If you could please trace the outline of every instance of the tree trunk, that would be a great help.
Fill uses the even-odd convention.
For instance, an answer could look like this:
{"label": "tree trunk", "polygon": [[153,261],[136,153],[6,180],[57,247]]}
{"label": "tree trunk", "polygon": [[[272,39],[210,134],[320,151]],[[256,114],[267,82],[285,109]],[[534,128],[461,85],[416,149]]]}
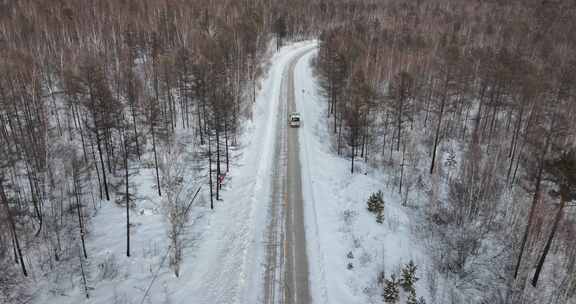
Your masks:
{"label": "tree trunk", "polygon": [[397,120],[397,144],[396,151],[399,151],[400,149],[401,136],[402,122],[403,111],[404,103],[404,96],[403,89],[404,91],[403,85],[404,87],[403,80],[401,82],[401,89],[399,103],[399,108]]}
{"label": "tree trunk", "polygon": [[399,193],[400,197],[402,196],[402,192],[403,178],[404,172],[405,160],[406,144],[404,144],[402,154],[402,161],[400,167],[400,174],[399,189]]}
{"label": "tree trunk", "polygon": [[[85,233],[84,229],[83,224],[81,209],[80,197],[81,191],[79,183],[80,183],[78,174],[80,174],[75,170],[78,170],[78,168],[74,168],[75,172],[73,173],[73,177],[74,197],[75,195],[77,213],[79,225],[80,234],[83,253],[84,257],[87,258],[87,253],[85,245]],[[75,164],[72,165],[75,166]]]}
{"label": "tree trunk", "polygon": [[36,233],[37,236],[39,234],[42,227],[43,219],[43,217],[39,206],[38,199],[38,195],[35,187],[34,186],[33,177],[34,173],[31,170],[27,160],[23,161],[26,165],[26,175],[28,182],[30,191],[31,199],[35,212],[39,222],[39,226],[38,230]]}
{"label": "tree trunk", "polygon": [[351,148],[352,152],[351,161],[351,174],[354,174],[354,169],[355,153],[355,144],[354,135],[353,135]]}
{"label": "tree trunk", "polygon": [[[338,132],[337,149],[337,154],[340,155],[341,155],[342,139],[342,127],[343,123],[342,122],[342,118],[340,118],[340,123],[338,128]],[[337,113],[334,114],[336,120]],[[339,115],[342,116],[342,114]]]}
{"label": "tree trunk", "polygon": [[124,156],[125,178],[125,185],[126,207],[126,253],[127,257],[130,257],[130,209],[129,186],[129,179],[128,156],[128,147],[126,138],[124,137]]}
{"label": "tree trunk", "polygon": [[439,137],[441,126],[443,115],[444,108],[445,104],[445,97],[443,97],[442,100],[440,114],[438,119],[438,123],[436,129],[434,143],[432,158],[430,170],[430,174],[433,174],[434,169],[435,165],[436,156],[438,143],[439,143]]}
{"label": "tree trunk", "polygon": [[103,155],[101,147],[101,142],[98,130],[96,128],[95,134],[97,145],[97,149],[98,149],[101,166],[102,171],[103,183],[105,191],[106,199],[108,201],[110,200],[106,174],[105,166],[103,158]]}
{"label": "tree trunk", "polygon": [[86,277],[82,260],[82,256],[80,255],[79,257],[81,273],[82,281],[86,298],[88,299],[89,297],[89,289],[88,289]]}
{"label": "tree trunk", "polygon": [[196,106],[198,129],[198,133],[200,137],[200,144],[203,145],[204,145],[205,141],[204,140],[202,124],[201,113],[201,108],[199,104]]}
{"label": "tree trunk", "polygon": [[220,164],[220,140],[219,135],[220,131],[219,130],[219,126],[216,126],[216,177],[216,200],[218,201],[220,198],[219,199],[220,182],[221,169]]}
{"label": "tree trunk", "polygon": [[514,279],[516,279],[518,275],[522,259],[524,253],[525,247],[532,224],[534,211],[537,204],[539,200],[542,174],[543,170],[542,166],[540,166],[535,185],[535,193],[534,193],[528,217],[528,222],[525,228],[522,239],[521,244],[520,250],[514,273]]}
{"label": "tree trunk", "polygon": [[152,137],[153,149],[155,165],[156,179],[157,181],[158,195],[161,196],[161,188],[159,176],[158,162],[157,157],[157,151],[156,147],[155,134],[154,127],[152,124],[151,129]]}
{"label": "tree trunk", "polygon": [[98,162],[95,154],[93,141],[89,137],[91,151],[93,162],[97,175],[98,184],[99,188],[99,195],[101,201],[103,198],[102,183],[99,170],[98,167]]}
{"label": "tree trunk", "polygon": [[567,200],[567,190],[561,188],[560,193],[560,205],[556,214],[554,221],[553,226],[545,246],[541,256],[538,262],[534,276],[531,283],[535,288],[537,285],[537,283],[546,258],[549,251],[551,247],[552,242],[558,229],[560,221],[561,221],[563,213],[563,209]]}
{"label": "tree trunk", "polygon": [[7,219],[8,219],[13,238],[14,243],[17,254],[17,259],[19,260],[23,274],[26,278],[28,275],[23,258],[22,252],[16,229],[15,222],[9,206],[7,197],[5,193],[3,182],[2,178],[0,178],[0,198],[6,210]]}
{"label": "tree trunk", "polygon": [[535,186],[535,190],[531,206],[529,213],[528,223],[527,224],[522,238],[520,251],[519,253],[518,260],[515,267],[514,276],[515,280],[517,278],[519,271],[526,244],[532,224],[533,219],[533,215],[540,197],[541,184],[544,170],[545,162],[546,157],[552,136],[552,131],[554,127],[554,116],[551,121],[550,130],[547,136],[546,141],[539,159],[538,172],[536,177]]}
{"label": "tree trunk", "polygon": [[424,123],[424,128],[426,128],[430,111],[430,106],[432,98],[434,83],[432,78],[430,78],[430,81],[428,91],[426,95],[426,103],[425,109],[426,107]]}
{"label": "tree trunk", "polygon": [[224,128],[225,134],[225,140],[226,158],[226,173],[230,172],[229,171],[229,140],[228,136],[229,136],[228,128],[228,124],[229,123],[225,122],[225,130]]}
{"label": "tree trunk", "polygon": [[138,134],[137,127],[135,110],[134,108],[133,101],[130,105],[132,117],[133,126],[135,139],[136,151],[139,161],[141,156],[140,154],[140,151]]}
{"label": "tree trunk", "polygon": [[382,148],[382,157],[385,157],[386,145],[386,138],[388,126],[389,112],[386,112],[386,117],[384,123],[383,139]]}
{"label": "tree trunk", "polygon": [[210,207],[213,211],[214,208],[213,197],[213,190],[212,171],[211,167],[212,169],[211,162],[212,164],[211,147],[211,137],[212,136],[208,135],[208,154],[209,166],[208,170],[209,176],[210,199]]}

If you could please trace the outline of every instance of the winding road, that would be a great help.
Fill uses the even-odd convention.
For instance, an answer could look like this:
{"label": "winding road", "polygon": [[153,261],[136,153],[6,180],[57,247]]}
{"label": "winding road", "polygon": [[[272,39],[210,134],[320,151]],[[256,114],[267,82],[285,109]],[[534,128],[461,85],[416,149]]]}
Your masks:
{"label": "winding road", "polygon": [[277,120],[277,139],[275,144],[274,169],[272,183],[272,193],[271,218],[268,237],[267,264],[265,276],[265,288],[264,303],[269,304],[283,303],[290,304],[306,304],[311,302],[309,287],[308,268],[308,260],[306,252],[306,237],[305,233],[301,173],[300,169],[298,128],[288,128],[288,113],[296,111],[294,79],[294,69],[299,60],[305,55],[314,50],[314,48],[308,47],[291,59],[283,73],[281,89],[280,104]]}

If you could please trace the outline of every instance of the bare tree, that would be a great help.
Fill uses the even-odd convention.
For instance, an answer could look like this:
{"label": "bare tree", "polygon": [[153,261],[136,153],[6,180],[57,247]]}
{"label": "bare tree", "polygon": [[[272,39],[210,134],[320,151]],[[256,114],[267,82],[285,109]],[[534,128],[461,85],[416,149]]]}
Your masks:
{"label": "bare tree", "polygon": [[550,232],[543,250],[538,261],[534,275],[530,283],[535,287],[536,287],[544,264],[551,247],[553,241],[558,229],[563,216],[564,209],[567,203],[575,199],[576,199],[576,150],[569,150],[571,151],[564,152],[558,157],[550,161],[546,164],[546,169],[550,175],[550,179],[558,186],[558,190],[551,193],[554,197],[559,197],[560,203],[557,209]]}
{"label": "bare tree", "polygon": [[162,185],[164,190],[164,195],[162,201],[163,209],[165,213],[168,226],[168,237],[170,241],[170,266],[177,277],[180,275],[180,265],[182,260],[183,242],[180,231],[187,221],[187,203],[186,199],[188,192],[186,185],[185,175],[187,168],[184,158],[185,152],[182,147],[175,145],[169,145],[162,151],[160,166],[162,174]]}

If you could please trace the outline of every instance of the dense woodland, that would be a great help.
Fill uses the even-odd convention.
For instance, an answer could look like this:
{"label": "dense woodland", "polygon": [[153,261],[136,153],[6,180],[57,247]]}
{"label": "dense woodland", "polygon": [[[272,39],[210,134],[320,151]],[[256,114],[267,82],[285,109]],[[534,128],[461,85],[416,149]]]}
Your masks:
{"label": "dense woodland", "polygon": [[286,26],[269,1],[29,1],[0,1],[0,193],[1,197],[0,220],[0,303],[27,303],[34,292],[28,285],[44,275],[57,271],[70,271],[82,276],[85,285],[85,265],[91,254],[86,248],[86,237],[92,229],[89,222],[101,202],[118,204],[126,210],[126,255],[130,257],[130,211],[137,195],[132,178],[139,170],[149,168],[156,180],[155,190],[166,202],[172,252],[170,263],[176,275],[181,254],[177,233],[185,218],[184,210],[188,202],[178,198],[183,190],[182,148],[177,137],[180,132],[192,138],[188,143],[196,147],[196,163],[204,171],[205,188],[209,188],[212,207],[220,192],[216,180],[230,167],[229,148],[235,144],[241,128],[239,122],[249,116],[261,70],[261,58],[275,32],[279,45],[286,34]]}
{"label": "dense woodland", "polygon": [[[457,287],[450,291],[451,303],[471,303],[471,299],[478,299],[479,303],[574,303],[576,292],[576,248],[574,208],[576,189],[576,35],[576,4],[568,1],[385,1],[386,5],[372,7],[367,17],[336,25],[323,31],[316,66],[328,104],[336,152],[350,159],[351,173],[358,170],[358,160],[382,167],[394,176],[392,183],[406,205],[418,208],[427,222],[421,225],[421,232],[428,241],[435,268],[429,279],[433,285],[439,275],[448,278]],[[432,301],[438,289],[431,286]]]}
{"label": "dense woodland", "polygon": [[[129,217],[134,197],[133,174],[147,167],[156,179],[155,191],[167,200],[173,249],[170,265],[177,276],[180,256],[177,233],[185,218],[186,202],[177,200],[183,173],[178,170],[179,155],[178,135],[190,134],[190,143],[197,147],[196,161],[204,174],[201,179],[215,201],[219,197],[217,179],[233,165],[229,153],[242,131],[242,120],[250,117],[266,50],[289,40],[318,37],[320,46],[315,65],[328,105],[336,152],[350,159],[352,175],[358,171],[357,161],[383,167],[394,176],[392,183],[407,206],[417,208],[426,220],[420,229],[433,257],[436,275],[453,281],[452,303],[573,303],[576,293],[576,227],[573,203],[576,193],[576,38],[576,6],[573,1],[471,1],[449,0],[415,1],[284,1],[136,0],[28,0],[16,1],[0,0],[0,269],[0,303],[27,303],[34,295],[31,282],[60,268],[84,276],[84,263],[91,258],[85,244],[92,228],[89,221],[100,202],[119,204],[126,213],[126,255],[130,256]],[[430,286],[431,303],[439,286]]]}

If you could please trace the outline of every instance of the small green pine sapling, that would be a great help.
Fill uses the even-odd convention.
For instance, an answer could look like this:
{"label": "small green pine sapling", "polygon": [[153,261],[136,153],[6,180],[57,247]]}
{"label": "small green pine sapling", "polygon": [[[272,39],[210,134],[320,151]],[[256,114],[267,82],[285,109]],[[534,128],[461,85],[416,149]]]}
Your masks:
{"label": "small green pine sapling", "polygon": [[419,279],[416,275],[417,266],[414,264],[412,260],[402,268],[402,277],[400,281],[400,283],[405,292],[411,293],[415,291],[415,287],[414,285]]}
{"label": "small green pine sapling", "polygon": [[385,204],[383,199],[383,195],[382,191],[377,191],[379,192],[373,193],[371,194],[367,202],[367,208],[370,212],[375,214],[376,216],[376,221],[379,223],[383,223],[384,219],[384,208]]}

